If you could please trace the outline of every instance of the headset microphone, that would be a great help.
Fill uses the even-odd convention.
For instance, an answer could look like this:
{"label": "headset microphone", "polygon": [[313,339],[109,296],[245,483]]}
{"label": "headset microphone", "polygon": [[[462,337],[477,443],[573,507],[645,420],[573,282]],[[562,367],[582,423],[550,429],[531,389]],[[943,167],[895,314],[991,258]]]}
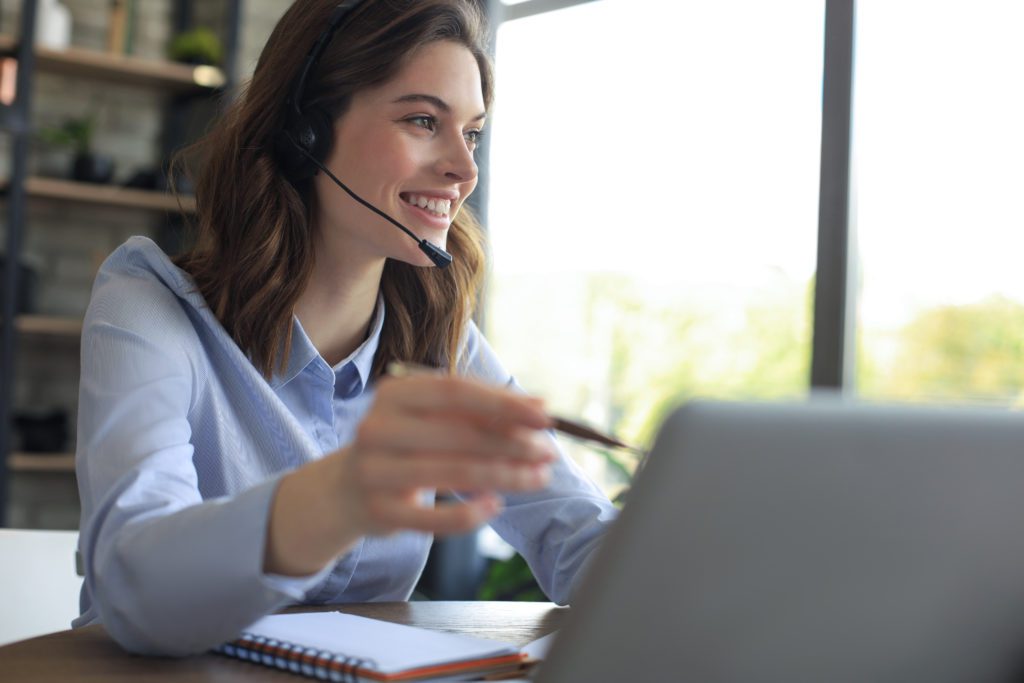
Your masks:
{"label": "headset microphone", "polygon": [[450,253],[424,239],[420,238],[408,228],[358,195],[334,175],[329,169],[311,154],[302,146],[292,140],[296,148],[315,166],[324,173],[337,185],[356,201],[388,221],[404,232],[417,243],[420,250],[439,268],[444,269],[452,263],[453,257]]}

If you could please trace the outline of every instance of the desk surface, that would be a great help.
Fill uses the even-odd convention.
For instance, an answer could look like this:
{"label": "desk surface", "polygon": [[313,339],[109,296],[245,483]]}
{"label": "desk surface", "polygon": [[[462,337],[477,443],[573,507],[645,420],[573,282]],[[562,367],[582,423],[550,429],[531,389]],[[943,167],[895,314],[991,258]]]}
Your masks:
{"label": "desk surface", "polygon": [[[232,682],[275,681],[283,683],[307,680],[302,677],[216,655],[209,654],[183,659],[151,658],[130,655],[121,649],[99,625],[47,635],[0,647],[0,671],[4,680],[32,683],[38,682],[113,681],[135,682],[168,681]],[[322,611],[331,609],[394,622],[506,641],[523,645],[558,628],[569,612],[550,603],[468,602],[410,602],[406,603],[379,603],[296,609],[287,611]]]}

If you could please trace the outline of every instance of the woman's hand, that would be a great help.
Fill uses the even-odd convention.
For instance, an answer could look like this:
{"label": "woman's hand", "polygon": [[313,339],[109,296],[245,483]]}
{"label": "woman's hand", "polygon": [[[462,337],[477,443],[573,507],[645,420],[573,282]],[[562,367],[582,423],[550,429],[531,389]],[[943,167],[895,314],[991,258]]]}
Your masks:
{"label": "woman's hand", "polygon": [[[467,532],[488,520],[500,510],[499,492],[542,489],[550,477],[549,465],[557,456],[551,441],[542,432],[550,423],[539,400],[463,378],[435,375],[381,379],[373,405],[360,425],[352,444],[284,477],[276,494],[269,521],[265,571],[293,575],[311,574],[351,547],[361,536],[386,534],[405,529],[444,534]],[[423,489],[453,490],[470,495],[467,501],[452,501],[425,508],[420,501]]]}

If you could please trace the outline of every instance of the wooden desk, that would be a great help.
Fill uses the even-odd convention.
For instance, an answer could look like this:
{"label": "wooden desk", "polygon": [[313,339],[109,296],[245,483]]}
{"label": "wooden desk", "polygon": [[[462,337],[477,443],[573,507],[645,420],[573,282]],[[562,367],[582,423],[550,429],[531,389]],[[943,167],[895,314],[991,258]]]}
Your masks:
{"label": "wooden desk", "polygon": [[[217,655],[207,654],[184,659],[153,658],[134,656],[123,651],[99,625],[42,636],[0,647],[0,679],[19,683],[128,682],[147,683],[157,681],[243,682],[266,681],[289,683],[310,679]],[[411,602],[407,603],[376,603],[334,606],[325,608],[298,608],[287,611],[324,611],[330,609],[400,623],[506,641],[523,645],[558,628],[568,615],[568,609],[547,603],[466,602]]]}

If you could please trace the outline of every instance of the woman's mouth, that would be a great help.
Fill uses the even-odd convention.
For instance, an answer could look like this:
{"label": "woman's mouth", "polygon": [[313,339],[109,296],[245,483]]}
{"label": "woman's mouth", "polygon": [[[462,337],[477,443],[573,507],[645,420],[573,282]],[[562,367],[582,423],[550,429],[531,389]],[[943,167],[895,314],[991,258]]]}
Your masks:
{"label": "woman's mouth", "polygon": [[451,200],[447,199],[443,199],[433,198],[411,193],[401,193],[400,198],[409,205],[416,207],[438,218],[448,218],[451,208]]}

